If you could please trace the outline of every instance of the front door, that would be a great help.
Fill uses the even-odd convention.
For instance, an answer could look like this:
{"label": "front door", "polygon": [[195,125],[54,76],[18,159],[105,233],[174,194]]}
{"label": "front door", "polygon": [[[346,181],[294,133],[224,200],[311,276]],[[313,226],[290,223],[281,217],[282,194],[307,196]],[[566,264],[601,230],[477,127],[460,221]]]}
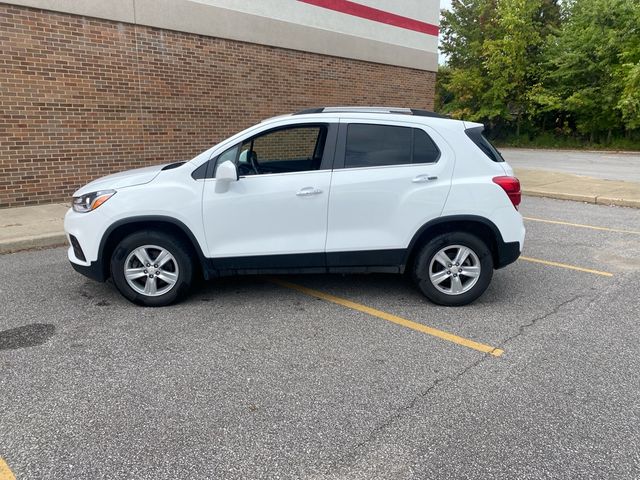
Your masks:
{"label": "front door", "polygon": [[229,149],[218,157],[216,166],[227,160],[235,161],[240,177],[237,182],[231,182],[226,190],[216,188],[216,179],[206,180],[203,197],[203,217],[209,256],[214,259],[214,266],[223,269],[252,269],[324,267],[324,251],[327,229],[327,213],[333,156],[337,126],[328,124],[300,124],[270,130],[249,138]]}

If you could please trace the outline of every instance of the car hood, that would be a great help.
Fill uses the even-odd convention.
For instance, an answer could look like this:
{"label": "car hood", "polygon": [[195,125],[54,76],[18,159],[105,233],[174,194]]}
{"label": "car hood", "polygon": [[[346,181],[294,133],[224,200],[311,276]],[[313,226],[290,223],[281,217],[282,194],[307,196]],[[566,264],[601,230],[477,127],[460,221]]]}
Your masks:
{"label": "car hood", "polygon": [[72,196],[77,196],[101,190],[117,189],[127,187],[148,183],[154,179],[167,164],[160,165],[130,170],[117,173],[102,177],[87,184],[76,191]]}

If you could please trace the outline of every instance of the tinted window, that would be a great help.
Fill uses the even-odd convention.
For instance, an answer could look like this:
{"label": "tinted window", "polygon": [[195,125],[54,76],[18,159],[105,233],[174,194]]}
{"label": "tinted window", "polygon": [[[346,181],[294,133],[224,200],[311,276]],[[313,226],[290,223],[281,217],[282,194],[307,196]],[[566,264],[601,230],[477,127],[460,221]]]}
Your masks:
{"label": "tinted window", "polygon": [[272,131],[246,141],[241,145],[238,160],[238,167],[241,175],[247,175],[300,172],[320,169],[327,131],[327,126],[301,126]]}
{"label": "tinted window", "polygon": [[412,128],[379,125],[349,124],[347,132],[345,159],[345,168],[392,165],[411,164]]}
{"label": "tinted window", "polygon": [[420,129],[382,125],[352,124],[348,126],[347,133],[345,159],[345,168],[396,165],[403,165],[415,163],[433,163],[437,161],[440,155],[440,151],[427,133]]}
{"label": "tinted window", "polygon": [[473,141],[475,145],[479,147],[490,159],[496,162],[505,162],[502,156],[496,148],[484,137],[483,133],[483,127],[476,127],[469,129],[465,130],[466,135]]}
{"label": "tinted window", "polygon": [[193,171],[191,175],[193,179],[197,180],[206,178],[207,174],[207,170],[209,166],[209,162],[206,162],[203,164],[195,170]]}
{"label": "tinted window", "polygon": [[413,163],[435,163],[439,159],[440,151],[427,133],[419,129],[413,129],[414,135]]}

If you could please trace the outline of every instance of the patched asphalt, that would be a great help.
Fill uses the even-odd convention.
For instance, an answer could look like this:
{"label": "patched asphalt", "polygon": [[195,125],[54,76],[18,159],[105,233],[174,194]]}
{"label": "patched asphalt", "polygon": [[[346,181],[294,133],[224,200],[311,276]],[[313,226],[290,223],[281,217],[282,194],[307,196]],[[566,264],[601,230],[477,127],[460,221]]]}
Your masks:
{"label": "patched asphalt", "polygon": [[[91,282],[70,269],[64,248],[0,255],[0,453],[18,479],[303,478],[317,479],[426,478],[640,478],[640,324],[640,235],[529,221],[525,256],[613,273],[612,278],[523,261],[496,272],[488,292],[472,306],[452,309],[430,305],[404,277],[381,275],[286,276],[289,281],[505,350],[498,358],[273,284],[268,277],[231,278],[205,283],[183,304],[160,309],[137,308],[118,295],[113,285]],[[640,232],[639,210],[525,197],[522,209],[524,216]]]}

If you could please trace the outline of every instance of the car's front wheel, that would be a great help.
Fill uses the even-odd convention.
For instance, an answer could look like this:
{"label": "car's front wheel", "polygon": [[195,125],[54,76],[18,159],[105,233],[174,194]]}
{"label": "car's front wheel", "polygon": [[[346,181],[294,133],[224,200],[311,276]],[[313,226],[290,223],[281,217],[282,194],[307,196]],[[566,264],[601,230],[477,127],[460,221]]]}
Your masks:
{"label": "car's front wheel", "polygon": [[482,295],[490,283],[493,273],[493,262],[490,250],[484,242],[475,236],[464,232],[453,232],[440,235],[434,238],[422,247],[413,266],[413,276],[417,285],[425,296],[434,303],[447,306],[462,306],[472,302]]}
{"label": "car's front wheel", "polygon": [[140,305],[157,307],[168,305],[177,301],[185,296],[191,286],[193,275],[193,267],[188,248],[182,241],[172,236],[156,231],[140,231],[132,234],[124,238],[116,247],[111,258],[111,272],[114,283],[123,296],[135,303]]}

